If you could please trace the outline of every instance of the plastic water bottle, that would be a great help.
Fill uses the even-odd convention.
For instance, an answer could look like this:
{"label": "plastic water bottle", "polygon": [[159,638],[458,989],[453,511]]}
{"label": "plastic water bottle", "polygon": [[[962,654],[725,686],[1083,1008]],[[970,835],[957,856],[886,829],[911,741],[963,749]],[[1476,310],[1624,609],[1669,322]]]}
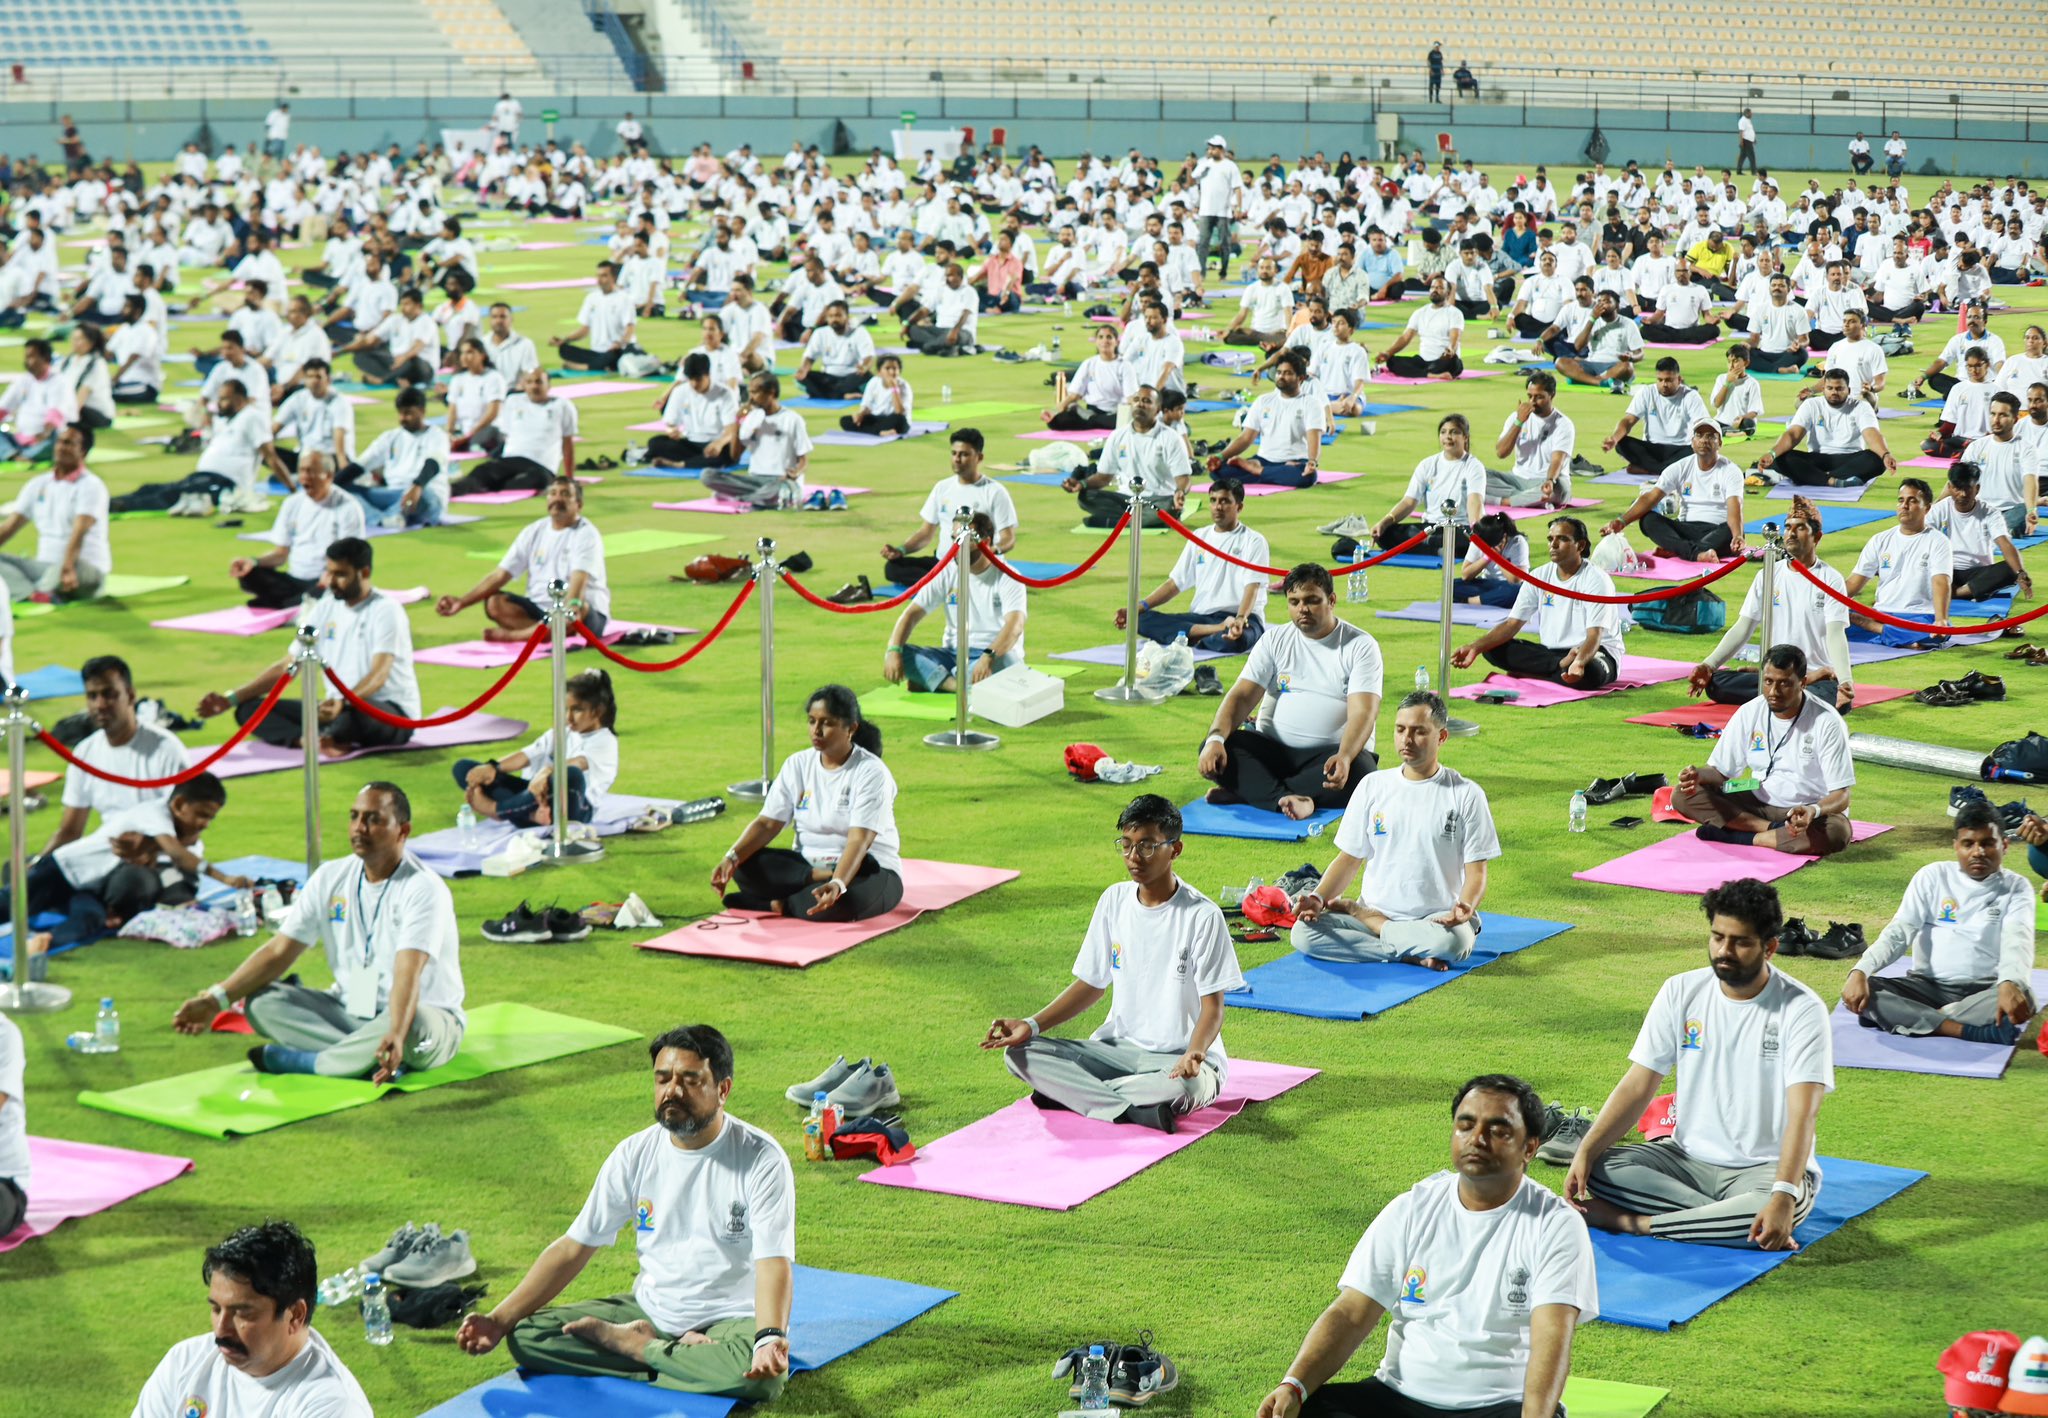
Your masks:
{"label": "plastic water bottle", "polygon": [[824,1120],[829,1110],[828,1095],[824,1090],[814,1092],[811,1107],[803,1126],[804,1153],[807,1160],[814,1162],[826,1160]]}
{"label": "plastic water bottle", "polygon": [[236,904],[236,930],[238,935],[244,938],[253,937],[258,931],[262,919],[257,901],[257,892],[253,889],[238,892]]}
{"label": "plastic water bottle", "polygon": [[461,846],[465,849],[472,849],[477,845],[478,835],[478,818],[472,806],[466,800],[457,811],[455,824]]}
{"label": "plastic water bottle", "polygon": [[[1367,572],[1362,569],[1353,569],[1346,577],[1346,602],[1351,603],[1364,603],[1368,601],[1369,592]],[[1355,568],[1366,559],[1361,546],[1354,549],[1350,562]]]}
{"label": "plastic water bottle", "polygon": [[1426,692],[1431,688],[1431,678],[1427,665],[1417,664],[1414,676],[1414,686],[1417,691]]}
{"label": "plastic water bottle", "polygon": [[1988,782],[2003,781],[2025,783],[2037,782],[2036,774],[2023,770],[1999,765],[1994,763],[1983,772],[1983,779]]}
{"label": "plastic water bottle", "polygon": [[363,1321],[365,1338],[368,1343],[379,1346],[389,1345],[393,1338],[392,1322],[381,1276],[378,1272],[370,1271],[363,1274],[360,1307]]}
{"label": "plastic water bottle", "polygon": [[678,824],[709,820],[723,813],[726,809],[724,798],[715,796],[684,802],[671,812],[671,821]]}
{"label": "plastic water bottle", "polygon": [[113,997],[102,998],[95,1024],[93,1053],[114,1053],[120,1050],[121,1024]]}
{"label": "plastic water bottle", "polygon": [[363,1281],[357,1267],[352,1266],[344,1271],[321,1282],[316,1293],[321,1307],[335,1308],[358,1296]]}
{"label": "plastic water bottle", "polygon": [[1080,1408],[1085,1411],[1107,1410],[1110,1406],[1108,1395],[1108,1380],[1109,1362],[1101,1345],[1091,1345],[1081,1367]]}
{"label": "plastic water bottle", "polygon": [[952,391],[950,385],[946,384],[941,386],[941,404],[949,404],[952,402]]}
{"label": "plastic water bottle", "polygon": [[1062,348],[1062,337],[1060,327],[1054,327],[1051,335],[1050,344],[1051,353],[1056,357],[1060,355]]}
{"label": "plastic water bottle", "polygon": [[1582,833],[1586,831],[1588,816],[1588,804],[1584,789],[1574,790],[1569,806],[1568,827],[1571,833]]}

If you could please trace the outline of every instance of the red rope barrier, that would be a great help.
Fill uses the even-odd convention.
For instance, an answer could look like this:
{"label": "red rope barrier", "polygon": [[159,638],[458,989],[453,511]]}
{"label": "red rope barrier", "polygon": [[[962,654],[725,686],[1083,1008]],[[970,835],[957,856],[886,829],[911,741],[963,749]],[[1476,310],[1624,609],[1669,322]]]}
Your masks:
{"label": "red rope barrier", "polygon": [[625,668],[642,673],[654,673],[672,671],[686,664],[719,638],[751,595],[756,585],[751,578],[743,584],[739,593],[718,622],[694,644],[672,660],[652,664],[640,662],[619,654],[589,631],[579,618],[576,627],[604,657]]}
{"label": "red rope barrier", "polygon": [[199,762],[173,776],[156,779],[136,779],[106,771],[78,758],[64,745],[45,731],[38,731],[38,739],[68,764],[100,779],[136,789],[155,789],[176,787],[204,773],[247,738],[269,714],[293,679],[295,668],[288,667],[279,677],[257,709],[225,742]]}
{"label": "red rope barrier", "polygon": [[[1195,545],[1230,564],[1269,575],[1286,577],[1293,569],[1260,565],[1235,556],[1207,543],[1171,514],[1161,511],[1159,515],[1167,526]],[[1340,577],[1354,570],[1368,569],[1405,552],[1418,545],[1430,535],[1430,529],[1425,528],[1397,546],[1378,553],[1362,561],[1336,564],[1325,568],[1333,576]]]}
{"label": "red rope barrier", "polygon": [[1905,630],[1920,632],[1929,637],[1993,633],[2024,625],[2048,614],[2048,603],[2019,616],[1967,626],[1938,626],[1896,617],[1867,606],[1836,590],[1817,577],[1804,565],[1793,559],[1787,563],[1812,584],[1843,605],[1886,625]]}
{"label": "red rope barrier", "polygon": [[1004,575],[1028,587],[1036,589],[1051,589],[1075,580],[1090,570],[1108,551],[1130,524],[1130,513],[1126,510],[1105,540],[1089,557],[1069,571],[1050,578],[1034,578],[1023,574],[1004,562],[988,542],[980,542],[980,550],[996,569]]}
{"label": "red rope barrier", "polygon": [[468,704],[441,714],[422,719],[415,719],[395,714],[362,698],[329,668],[325,669],[327,679],[352,707],[385,724],[414,730],[440,726],[466,717],[478,711],[501,693],[526,665],[549,635],[549,628],[544,624],[536,627],[522,648],[518,657],[486,691]]}
{"label": "red rope barrier", "polygon": [[1726,577],[1746,564],[1742,558],[1731,558],[1714,571],[1692,581],[1637,594],[1608,596],[1581,592],[1537,578],[1504,558],[1492,547],[1482,539],[1475,537],[1471,541],[1487,558],[1522,582],[1579,601],[1602,604],[1623,605],[1670,599],[1705,587]]}
{"label": "red rope barrier", "polygon": [[867,614],[895,608],[907,601],[932,581],[953,559],[957,553],[957,543],[953,543],[930,572],[902,593],[886,600],[849,605],[841,605],[819,596],[803,585],[794,574],[786,570],[781,570],[782,579],[800,598],[828,612],[851,614]]}

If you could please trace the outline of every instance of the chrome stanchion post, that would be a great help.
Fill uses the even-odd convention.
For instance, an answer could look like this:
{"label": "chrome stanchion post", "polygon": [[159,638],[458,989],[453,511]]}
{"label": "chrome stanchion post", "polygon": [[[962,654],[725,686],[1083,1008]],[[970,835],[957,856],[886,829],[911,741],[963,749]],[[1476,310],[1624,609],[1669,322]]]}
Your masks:
{"label": "chrome stanchion post", "polygon": [[[1441,558],[1443,570],[1441,592],[1439,654],[1437,692],[1448,707],[1452,672],[1453,608],[1457,571],[1455,549],[1455,526],[1456,503],[1447,499],[1440,508]],[[1448,721],[1448,732],[1454,736],[1476,736],[1480,731],[1479,723],[1453,715]]]}
{"label": "chrome stanchion post", "polygon": [[774,633],[773,594],[778,571],[774,539],[762,536],[757,543],[758,558],[753,574],[756,598],[760,608],[761,773],[758,779],[731,784],[727,788],[727,796],[752,801],[764,800],[778,768],[774,760],[774,664],[773,645]]}
{"label": "chrome stanchion post", "polygon": [[300,686],[302,723],[301,732],[304,760],[302,789],[306,870],[309,874],[322,863],[319,782],[321,724],[319,714],[326,688],[316,626],[309,623],[300,626],[296,633],[293,658]]}
{"label": "chrome stanchion post", "polygon": [[567,774],[568,747],[566,709],[566,644],[571,608],[566,581],[554,579],[547,586],[550,641],[552,725],[550,779],[551,840],[542,846],[542,860],[559,863],[589,862],[602,858],[605,850],[599,840],[570,840],[569,829]]}
{"label": "chrome stanchion post", "polygon": [[11,984],[0,992],[0,1011],[11,1013],[51,1013],[67,1007],[73,998],[70,989],[31,976],[40,975],[45,957],[31,961],[27,954],[30,920],[27,883],[25,768],[26,739],[34,727],[25,710],[27,692],[17,684],[6,691],[6,724],[9,783],[8,817],[10,830],[10,906],[12,937]]}
{"label": "chrome stanchion post", "polygon": [[1763,657],[1773,646],[1774,617],[1773,612],[1777,588],[1776,584],[1778,564],[1783,555],[1782,535],[1776,523],[1767,523],[1762,534],[1765,546],[1761,563],[1759,597],[1760,604],[1758,658],[1760,675]]}
{"label": "chrome stanchion post", "polygon": [[1121,683],[1094,691],[1096,699],[1114,703],[1156,703],[1158,698],[1138,688],[1137,651],[1141,574],[1141,532],[1145,505],[1142,495],[1142,481],[1134,476],[1129,485],[1129,544],[1124,676]]}
{"label": "chrome stanchion post", "polygon": [[956,513],[954,528],[955,621],[954,626],[956,665],[954,673],[956,688],[956,724],[954,728],[929,734],[924,739],[926,745],[959,750],[984,750],[996,748],[1000,741],[997,735],[968,729],[970,683],[972,679],[971,652],[971,561],[977,545],[970,510],[963,506]]}

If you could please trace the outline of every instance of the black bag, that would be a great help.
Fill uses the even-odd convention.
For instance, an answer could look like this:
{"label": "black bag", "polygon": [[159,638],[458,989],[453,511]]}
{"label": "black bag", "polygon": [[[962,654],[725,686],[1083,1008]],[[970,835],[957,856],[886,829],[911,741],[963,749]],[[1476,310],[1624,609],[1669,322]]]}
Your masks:
{"label": "black bag", "polygon": [[1641,603],[1633,608],[1633,617],[1638,628],[1679,634],[1699,634],[1718,633],[1726,627],[1726,606],[1722,598],[1710,590],[1702,589],[1671,598]]}
{"label": "black bag", "polygon": [[485,1291],[484,1285],[464,1286],[451,1282],[423,1289],[403,1290],[388,1303],[392,1319],[399,1323],[418,1328],[438,1328],[461,1316]]}
{"label": "black bag", "polygon": [[1981,775],[1989,781],[1993,767],[2016,773],[2025,773],[2032,782],[2048,782],[2048,738],[2030,730],[2023,738],[2002,743],[1987,758],[1981,768]]}

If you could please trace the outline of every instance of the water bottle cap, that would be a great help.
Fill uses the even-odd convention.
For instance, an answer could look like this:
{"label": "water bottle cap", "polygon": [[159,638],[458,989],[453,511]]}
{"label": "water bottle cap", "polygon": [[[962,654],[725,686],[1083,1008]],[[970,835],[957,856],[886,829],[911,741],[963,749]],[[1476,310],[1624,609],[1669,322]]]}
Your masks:
{"label": "water bottle cap", "polygon": [[825,1103],[829,1100],[829,1096],[827,1092],[823,1090],[814,1091],[814,1103],[819,1104]]}
{"label": "water bottle cap", "polygon": [[362,1279],[365,1284],[376,1283],[381,1283],[381,1272],[373,1270],[367,1270],[362,1273]]}
{"label": "water bottle cap", "polygon": [[1104,1347],[1099,1345],[1091,1345],[1089,1351],[1090,1357],[1100,1357],[1104,1355]]}
{"label": "water bottle cap", "polygon": [[104,997],[101,1002],[101,1007],[109,1009],[113,1008],[115,1000],[111,997]]}

